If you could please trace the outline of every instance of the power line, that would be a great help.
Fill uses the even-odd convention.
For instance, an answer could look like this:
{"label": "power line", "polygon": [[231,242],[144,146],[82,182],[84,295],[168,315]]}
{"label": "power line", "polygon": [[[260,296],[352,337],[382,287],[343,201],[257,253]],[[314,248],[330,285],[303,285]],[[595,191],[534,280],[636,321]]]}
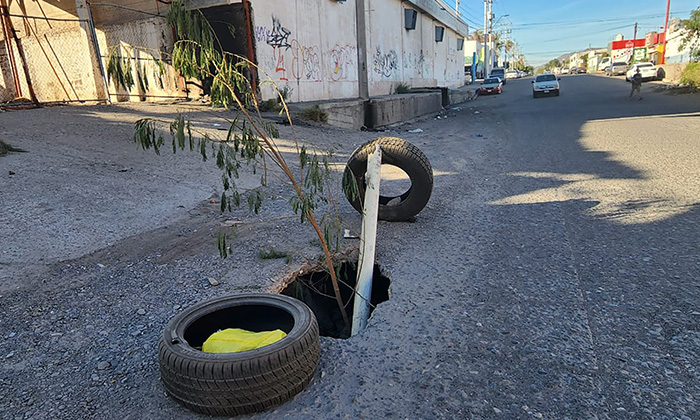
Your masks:
{"label": "power line", "polygon": [[[558,25],[563,26],[578,25],[582,25],[596,23],[631,21],[664,17],[664,14],[652,14],[646,15],[630,16],[622,18],[594,19],[581,20],[559,21],[525,23],[513,25],[514,28],[521,29],[539,26],[549,26]],[[681,12],[673,12],[679,14],[689,13],[691,11],[685,11]]]}
{"label": "power line", "polygon": [[[552,39],[548,39],[540,42],[541,43],[546,43],[559,41],[567,39],[577,38],[591,36],[588,34],[585,34],[581,35],[576,35]],[[628,28],[631,26],[629,25],[622,25],[624,26],[619,26],[611,28],[607,28],[600,31],[612,31],[620,29]]]}

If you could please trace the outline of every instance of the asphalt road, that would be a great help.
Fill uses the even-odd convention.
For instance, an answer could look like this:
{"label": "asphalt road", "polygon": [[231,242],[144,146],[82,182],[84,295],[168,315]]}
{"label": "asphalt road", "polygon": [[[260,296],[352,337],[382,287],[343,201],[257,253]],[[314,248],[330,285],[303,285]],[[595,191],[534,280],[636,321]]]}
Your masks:
{"label": "asphalt road", "polygon": [[[369,137],[397,135],[419,146],[429,158],[436,177],[431,201],[414,223],[379,223],[376,260],[391,280],[390,299],[376,308],[365,332],[347,340],[323,338],[321,361],[313,381],[301,394],[278,408],[251,418],[446,419],[700,419],[700,135],[700,95],[671,95],[643,87],[644,100],[627,101],[629,85],[620,79],[589,75],[563,76],[560,97],[532,98],[529,79],[509,80],[502,95],[484,96],[448,110],[446,118],[424,118],[380,134],[300,127],[304,139],[339,143],[341,158]],[[112,237],[88,241],[74,232],[63,249],[47,250],[39,243],[29,247],[16,230],[4,230],[14,242],[3,244],[0,332],[0,418],[190,419],[203,417],[185,410],[165,396],[159,380],[155,346],[162,327],[178,310],[205,298],[272,286],[275,278],[309,255],[296,256],[291,266],[254,257],[263,245],[308,251],[308,227],[279,217],[289,211],[273,186],[271,208],[259,216],[232,215],[246,226],[237,236],[237,260],[219,261],[212,243],[212,230],[223,219],[203,203],[215,188],[216,175],[194,161],[168,157],[152,160],[121,150],[128,143],[129,124],[110,124],[111,142],[90,133],[113,109],[96,112],[42,110],[32,114],[33,126],[48,118],[78,121],[89,147],[75,141],[52,150],[51,141],[38,131],[22,140],[18,117],[0,133],[15,146],[45,145],[40,153],[0,158],[0,166],[28,168],[22,160],[36,155],[44,165],[59,159],[86,162],[105,153],[98,143],[122,152],[119,159],[104,157],[97,169],[106,178],[130,177],[115,184],[115,195],[124,190],[143,197],[163,186],[169,188],[137,210],[118,201],[103,202],[98,212],[83,212],[86,226],[120,215]],[[61,219],[46,208],[67,198],[59,184],[48,192],[17,176],[41,176],[18,170],[11,180],[3,179],[3,209],[12,209],[10,219],[31,230],[39,215],[59,227]],[[347,227],[358,230],[360,219],[346,202],[340,208]],[[71,224],[82,205],[63,212],[64,223]],[[100,179],[85,181],[81,188],[99,190]],[[33,209],[29,219],[23,221],[21,208]],[[193,172],[206,181],[201,186],[191,180]],[[213,288],[206,280],[213,277],[221,283]],[[34,268],[22,272],[21,261]],[[17,204],[26,195],[31,204]]]}

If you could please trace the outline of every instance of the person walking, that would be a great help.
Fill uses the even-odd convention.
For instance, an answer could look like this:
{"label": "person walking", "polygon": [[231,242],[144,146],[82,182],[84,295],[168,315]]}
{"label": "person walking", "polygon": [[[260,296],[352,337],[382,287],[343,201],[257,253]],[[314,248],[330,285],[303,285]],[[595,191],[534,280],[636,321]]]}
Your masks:
{"label": "person walking", "polygon": [[637,68],[631,80],[632,86],[632,88],[629,96],[629,100],[632,100],[634,95],[635,91],[638,92],[638,96],[639,96],[638,100],[642,100],[641,92],[642,78],[641,74],[639,69]]}

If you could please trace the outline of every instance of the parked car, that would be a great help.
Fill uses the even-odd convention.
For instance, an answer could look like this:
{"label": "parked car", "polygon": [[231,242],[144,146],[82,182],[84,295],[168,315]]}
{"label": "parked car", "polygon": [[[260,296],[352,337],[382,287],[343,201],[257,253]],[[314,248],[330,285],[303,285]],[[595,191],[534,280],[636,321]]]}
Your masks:
{"label": "parked car", "polygon": [[555,75],[550,73],[544,73],[536,76],[532,82],[533,86],[533,98],[543,95],[552,94],[555,96],[559,96],[560,92],[559,78]]}
{"label": "parked car", "polygon": [[627,71],[626,74],[626,80],[630,82],[637,69],[640,71],[643,81],[655,80],[657,76],[657,70],[654,64],[650,62],[642,62],[633,64]]}
{"label": "parked car", "polygon": [[607,76],[610,76],[621,75],[625,74],[628,69],[628,64],[625,62],[614,62],[608,67],[607,67],[605,72]]}
{"label": "parked car", "polygon": [[510,70],[505,73],[505,78],[508,79],[516,79],[520,77],[519,72],[515,70]]}
{"label": "parked car", "polygon": [[578,67],[575,69],[575,73],[578,74],[586,74],[587,72],[587,68],[585,67]]}
{"label": "parked car", "polygon": [[495,93],[499,94],[502,93],[502,88],[503,84],[501,79],[497,77],[489,77],[491,78],[484,79],[481,84],[479,90],[479,94],[488,94]]}
{"label": "parked car", "polygon": [[489,75],[489,77],[496,77],[500,78],[504,85],[506,84],[505,69],[506,68],[496,68],[492,69]]}
{"label": "parked car", "polygon": [[569,74],[569,68],[565,67],[561,69],[561,74]]}
{"label": "parked car", "polygon": [[611,64],[611,58],[609,57],[603,57],[601,61],[598,66],[598,69],[601,71],[605,71]]}

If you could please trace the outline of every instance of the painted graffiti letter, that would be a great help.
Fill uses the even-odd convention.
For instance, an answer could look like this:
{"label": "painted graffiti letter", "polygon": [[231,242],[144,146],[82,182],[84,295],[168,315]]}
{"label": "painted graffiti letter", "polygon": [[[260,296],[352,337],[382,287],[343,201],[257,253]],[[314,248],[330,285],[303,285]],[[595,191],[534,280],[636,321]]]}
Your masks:
{"label": "painted graffiti letter", "polygon": [[356,67],[357,55],[357,48],[351,45],[341,46],[337,44],[330,50],[331,77],[333,81],[347,80],[353,76],[353,71]]}
{"label": "painted graffiti letter", "polygon": [[283,27],[279,20],[274,16],[272,17],[273,23],[273,28],[271,32],[268,36],[266,42],[274,48],[282,48],[289,49],[291,46],[288,41],[291,31]]}
{"label": "painted graffiti letter", "polygon": [[378,47],[374,57],[373,63],[375,72],[387,78],[392,76],[395,70],[398,70],[398,60],[397,53],[393,50],[389,50],[388,54],[382,54],[381,50]]}

